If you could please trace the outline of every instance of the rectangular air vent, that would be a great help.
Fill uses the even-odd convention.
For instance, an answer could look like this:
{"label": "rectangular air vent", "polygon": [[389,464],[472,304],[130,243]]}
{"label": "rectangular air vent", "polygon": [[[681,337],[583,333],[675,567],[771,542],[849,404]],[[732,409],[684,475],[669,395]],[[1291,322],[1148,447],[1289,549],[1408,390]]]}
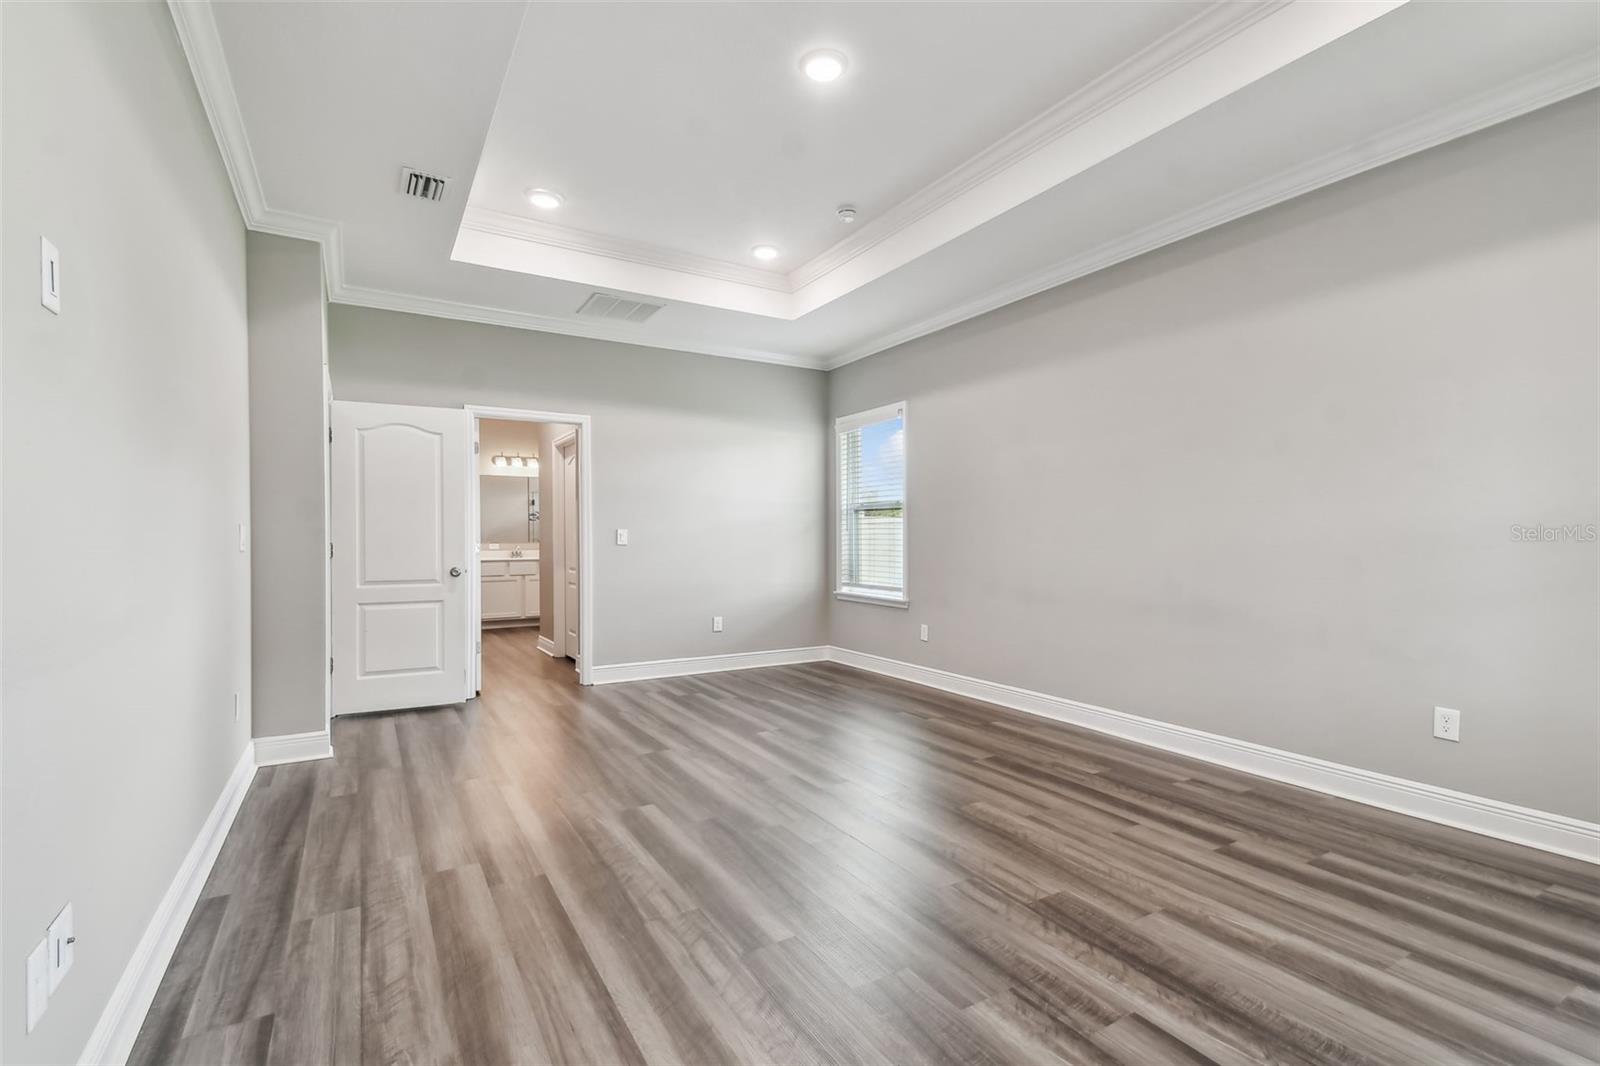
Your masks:
{"label": "rectangular air vent", "polygon": [[401,173],[401,190],[406,195],[432,201],[440,201],[444,195],[447,182],[446,177],[426,174],[404,166]]}
{"label": "rectangular air vent", "polygon": [[577,315],[637,323],[641,323],[647,320],[664,305],[642,302],[595,292],[577,310]]}

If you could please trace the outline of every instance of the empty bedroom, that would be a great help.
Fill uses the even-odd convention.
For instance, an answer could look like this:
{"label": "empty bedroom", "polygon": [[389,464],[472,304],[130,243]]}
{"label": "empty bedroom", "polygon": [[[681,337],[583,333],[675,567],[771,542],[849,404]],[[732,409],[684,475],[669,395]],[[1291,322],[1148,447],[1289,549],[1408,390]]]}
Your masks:
{"label": "empty bedroom", "polygon": [[9,1064],[961,1064],[1600,1064],[1600,0],[1150,0],[1146,2],[0,2],[0,1061]]}

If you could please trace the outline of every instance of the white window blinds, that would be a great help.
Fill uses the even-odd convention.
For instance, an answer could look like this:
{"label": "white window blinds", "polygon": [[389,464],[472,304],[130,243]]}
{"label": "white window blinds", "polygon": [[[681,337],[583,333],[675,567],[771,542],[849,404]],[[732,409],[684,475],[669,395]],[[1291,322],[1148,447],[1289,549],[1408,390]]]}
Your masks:
{"label": "white window blinds", "polygon": [[905,600],[906,488],[905,404],[900,403],[837,420],[836,427],[839,495],[838,593],[897,602]]}

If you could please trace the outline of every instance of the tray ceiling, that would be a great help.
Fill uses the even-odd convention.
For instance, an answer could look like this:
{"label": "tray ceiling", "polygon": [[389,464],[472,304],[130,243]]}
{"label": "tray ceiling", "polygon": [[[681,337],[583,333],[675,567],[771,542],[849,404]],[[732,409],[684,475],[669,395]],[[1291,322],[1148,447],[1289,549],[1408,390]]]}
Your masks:
{"label": "tray ceiling", "polygon": [[[1600,85],[1600,30],[1588,3],[1295,3],[836,4],[172,4],[175,20],[250,226],[323,241],[331,300],[805,366],[835,366],[1358,171]],[[597,291],[665,305],[645,321],[599,320],[576,312]],[[845,75],[822,85],[801,73],[801,57],[820,47],[844,54]],[[439,202],[402,195],[404,166],[449,178]],[[527,201],[531,187],[559,192],[560,208],[542,211]],[[779,250],[770,262],[750,255],[761,244]]]}

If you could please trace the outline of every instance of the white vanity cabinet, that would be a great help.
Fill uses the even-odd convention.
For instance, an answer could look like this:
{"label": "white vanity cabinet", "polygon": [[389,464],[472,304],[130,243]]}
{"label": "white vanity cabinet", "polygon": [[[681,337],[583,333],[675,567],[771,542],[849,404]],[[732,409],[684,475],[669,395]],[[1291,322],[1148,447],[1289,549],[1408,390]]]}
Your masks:
{"label": "white vanity cabinet", "polygon": [[537,549],[483,550],[480,559],[482,621],[487,622],[510,622],[538,619],[540,611],[539,563]]}

